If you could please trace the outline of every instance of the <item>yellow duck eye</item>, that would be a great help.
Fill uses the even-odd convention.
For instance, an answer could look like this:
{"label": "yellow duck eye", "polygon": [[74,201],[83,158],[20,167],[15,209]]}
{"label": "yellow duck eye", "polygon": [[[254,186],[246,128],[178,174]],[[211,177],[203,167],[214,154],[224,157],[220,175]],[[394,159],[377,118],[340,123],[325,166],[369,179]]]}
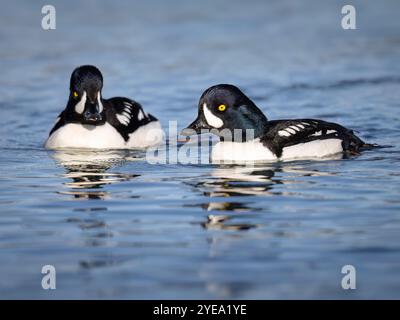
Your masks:
{"label": "yellow duck eye", "polygon": [[76,99],[79,95],[75,90],[73,93],[73,95]]}
{"label": "yellow duck eye", "polygon": [[226,105],[222,104],[218,106],[218,110],[222,112],[226,110]]}

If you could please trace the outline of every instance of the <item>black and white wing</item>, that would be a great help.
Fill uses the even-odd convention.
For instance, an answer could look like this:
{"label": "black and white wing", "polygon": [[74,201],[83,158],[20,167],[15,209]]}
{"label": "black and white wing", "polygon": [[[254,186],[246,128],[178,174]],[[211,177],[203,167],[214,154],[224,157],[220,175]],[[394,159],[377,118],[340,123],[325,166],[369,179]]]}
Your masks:
{"label": "black and white wing", "polygon": [[107,121],[118,130],[123,137],[125,141],[128,141],[129,135],[135,131],[140,127],[145,125],[153,121],[158,121],[155,117],[150,114],[146,113],[142,108],[140,104],[130,99],[121,97],[115,97],[107,100],[107,107],[105,108],[107,113]]}
{"label": "black and white wing", "polygon": [[269,126],[267,132],[260,138],[261,142],[279,157],[282,153],[283,148],[294,145],[308,142],[316,140],[330,139],[334,138],[342,140],[343,151],[358,152],[359,149],[366,144],[350,130],[338,124],[312,119],[297,119],[295,120],[285,120],[269,121]]}

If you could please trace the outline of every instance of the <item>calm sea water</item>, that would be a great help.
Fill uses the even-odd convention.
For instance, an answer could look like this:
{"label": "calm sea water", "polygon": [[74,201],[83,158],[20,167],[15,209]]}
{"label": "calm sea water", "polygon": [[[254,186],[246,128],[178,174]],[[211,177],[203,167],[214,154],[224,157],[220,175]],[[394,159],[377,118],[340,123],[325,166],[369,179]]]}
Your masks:
{"label": "calm sea water", "polygon": [[[155,1],[98,3],[94,1],[51,1],[57,11],[57,30],[43,32],[41,24],[43,1],[9,1],[0,12],[1,67],[0,90],[0,298],[135,298],[258,299],[285,298],[400,298],[400,25],[398,1],[352,1],[357,10],[357,30],[343,30],[340,25],[342,1],[233,1]],[[321,118],[351,127],[366,141],[392,147],[368,151],[352,159],[262,164],[253,167],[204,165],[151,165],[145,161],[143,152],[55,152],[43,150],[42,145],[57,115],[66,104],[70,72],[80,64],[95,64],[102,70],[105,78],[104,97],[128,96],[142,103],[146,110],[156,115],[167,130],[168,120],[177,120],[180,129],[194,119],[199,96],[208,86],[222,82],[239,85],[271,119],[305,117]],[[348,263],[357,269],[357,290],[346,291],[341,288],[341,268]],[[54,264],[57,272],[57,289],[46,291],[41,288],[41,267]]]}

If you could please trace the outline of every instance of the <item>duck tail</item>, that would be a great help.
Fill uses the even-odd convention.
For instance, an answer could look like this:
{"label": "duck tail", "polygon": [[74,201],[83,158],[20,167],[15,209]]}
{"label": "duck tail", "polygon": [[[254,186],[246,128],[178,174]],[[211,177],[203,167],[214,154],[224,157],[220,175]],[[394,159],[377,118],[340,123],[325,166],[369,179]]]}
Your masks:
{"label": "duck tail", "polygon": [[356,135],[352,129],[350,132],[351,137],[350,138],[349,149],[353,151],[358,152],[375,149],[380,148],[378,149],[385,148],[389,148],[393,146],[389,145],[380,145],[376,143],[367,143],[365,142]]}
{"label": "duck tail", "polygon": [[386,146],[382,146],[374,143],[362,143],[364,144],[360,146],[360,150],[370,150],[376,148],[383,148]]}

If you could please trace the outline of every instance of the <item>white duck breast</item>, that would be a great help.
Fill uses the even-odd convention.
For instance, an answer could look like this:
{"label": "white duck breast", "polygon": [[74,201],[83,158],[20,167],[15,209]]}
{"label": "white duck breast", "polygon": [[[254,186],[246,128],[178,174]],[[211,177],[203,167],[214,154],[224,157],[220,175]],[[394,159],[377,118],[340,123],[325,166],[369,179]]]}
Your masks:
{"label": "white duck breast", "polygon": [[292,146],[286,147],[282,149],[282,155],[280,159],[290,159],[321,158],[329,156],[335,154],[343,152],[342,140],[333,138],[331,139],[326,139],[316,140],[304,143],[300,143]]}
{"label": "white duck breast", "polygon": [[114,127],[107,123],[98,126],[77,124],[67,124],[61,127],[51,134],[45,144],[45,148],[51,149],[70,148],[112,149],[139,148],[143,148],[160,144],[164,139],[164,134],[159,121],[153,121],[140,127],[129,135],[129,139],[126,142],[118,131]]}
{"label": "white duck breast", "polygon": [[126,148],[141,148],[153,146],[157,145],[163,142],[164,138],[164,133],[162,129],[161,125],[159,121],[152,121],[145,125],[140,127],[129,135],[129,138],[126,144]]}
{"label": "white duck breast", "polygon": [[218,142],[213,148],[211,158],[213,162],[222,161],[268,161],[280,159],[281,160],[306,159],[315,158],[322,158],[343,152],[342,140],[333,138],[331,139],[326,139],[316,140],[304,143],[300,143],[295,145],[283,148],[281,157],[278,157],[273,153],[257,139],[247,142],[242,143],[238,142]]}
{"label": "white duck breast", "polygon": [[121,148],[125,148],[125,142],[123,138],[114,127],[107,123],[98,126],[70,123],[61,127],[52,133],[45,143],[45,148],[51,149],[68,148],[83,148],[104,149],[111,148],[116,149]]}
{"label": "white duck breast", "polygon": [[223,161],[263,161],[274,160],[278,159],[270,150],[261,143],[259,139],[256,139],[251,141],[245,142],[229,142],[231,141],[219,142],[214,145],[212,150],[211,155],[212,162]]}

